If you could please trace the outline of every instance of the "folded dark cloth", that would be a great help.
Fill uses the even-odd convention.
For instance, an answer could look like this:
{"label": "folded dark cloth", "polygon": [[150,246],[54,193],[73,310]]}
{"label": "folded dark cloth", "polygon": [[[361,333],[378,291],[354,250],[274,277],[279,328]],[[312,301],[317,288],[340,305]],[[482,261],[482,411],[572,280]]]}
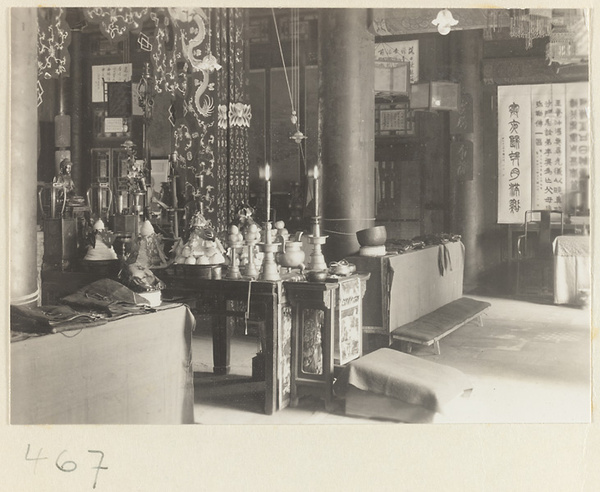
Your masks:
{"label": "folded dark cloth", "polygon": [[418,236],[412,239],[413,242],[418,243],[422,243],[427,246],[434,245],[444,244],[450,242],[456,242],[460,240],[461,236],[456,234],[448,233],[438,233],[436,234],[429,234],[422,236]]}
{"label": "folded dark cloth", "polygon": [[54,333],[94,326],[106,323],[106,316],[102,314],[90,311],[86,312],[78,311],[67,305],[52,305],[50,306],[11,306],[11,331],[29,333]]}
{"label": "folded dark cloth", "polygon": [[79,309],[81,307],[102,312],[108,315],[113,319],[136,314],[142,314],[155,311],[149,305],[149,301],[122,284],[111,279],[101,279],[80,289],[74,293],[61,299],[61,302],[75,307]]}

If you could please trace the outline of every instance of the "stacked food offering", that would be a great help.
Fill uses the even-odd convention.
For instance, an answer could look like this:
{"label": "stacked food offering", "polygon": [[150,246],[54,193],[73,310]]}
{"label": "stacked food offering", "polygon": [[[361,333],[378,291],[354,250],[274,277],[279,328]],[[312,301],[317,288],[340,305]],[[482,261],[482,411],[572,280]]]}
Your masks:
{"label": "stacked food offering", "polygon": [[225,263],[225,250],[217,236],[215,231],[200,213],[196,213],[192,220],[188,238],[185,240],[182,238],[176,243],[172,251],[174,259],[173,264],[198,265],[220,265]]}

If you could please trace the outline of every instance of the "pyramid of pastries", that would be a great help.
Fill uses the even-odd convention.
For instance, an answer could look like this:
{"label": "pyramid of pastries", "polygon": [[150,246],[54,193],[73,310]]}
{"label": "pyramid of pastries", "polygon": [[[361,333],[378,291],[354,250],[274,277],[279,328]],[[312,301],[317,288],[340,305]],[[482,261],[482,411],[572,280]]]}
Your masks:
{"label": "pyramid of pastries", "polygon": [[225,251],[214,230],[202,215],[198,213],[192,218],[189,236],[187,241],[180,240],[174,247],[173,251],[175,264],[197,265],[215,265],[225,263]]}

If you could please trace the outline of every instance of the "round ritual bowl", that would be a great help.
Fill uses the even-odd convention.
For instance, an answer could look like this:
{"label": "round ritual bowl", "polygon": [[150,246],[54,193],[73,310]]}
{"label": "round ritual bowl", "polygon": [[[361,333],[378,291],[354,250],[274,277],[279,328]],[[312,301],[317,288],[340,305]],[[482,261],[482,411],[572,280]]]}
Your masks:
{"label": "round ritual bowl", "polygon": [[376,226],[361,230],[356,232],[357,240],[361,246],[379,246],[384,245],[387,239],[387,234],[385,226]]}

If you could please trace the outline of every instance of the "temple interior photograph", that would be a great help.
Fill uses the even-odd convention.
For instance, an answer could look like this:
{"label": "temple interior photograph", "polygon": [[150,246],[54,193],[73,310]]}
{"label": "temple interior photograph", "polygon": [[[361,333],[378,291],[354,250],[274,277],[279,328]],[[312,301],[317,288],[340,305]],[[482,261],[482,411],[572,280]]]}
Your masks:
{"label": "temple interior photograph", "polygon": [[10,11],[9,140],[9,347],[10,423],[14,425],[93,424],[234,424],[589,423],[592,418],[592,368],[590,211],[593,207],[590,75],[590,9],[518,8],[12,7]]}

